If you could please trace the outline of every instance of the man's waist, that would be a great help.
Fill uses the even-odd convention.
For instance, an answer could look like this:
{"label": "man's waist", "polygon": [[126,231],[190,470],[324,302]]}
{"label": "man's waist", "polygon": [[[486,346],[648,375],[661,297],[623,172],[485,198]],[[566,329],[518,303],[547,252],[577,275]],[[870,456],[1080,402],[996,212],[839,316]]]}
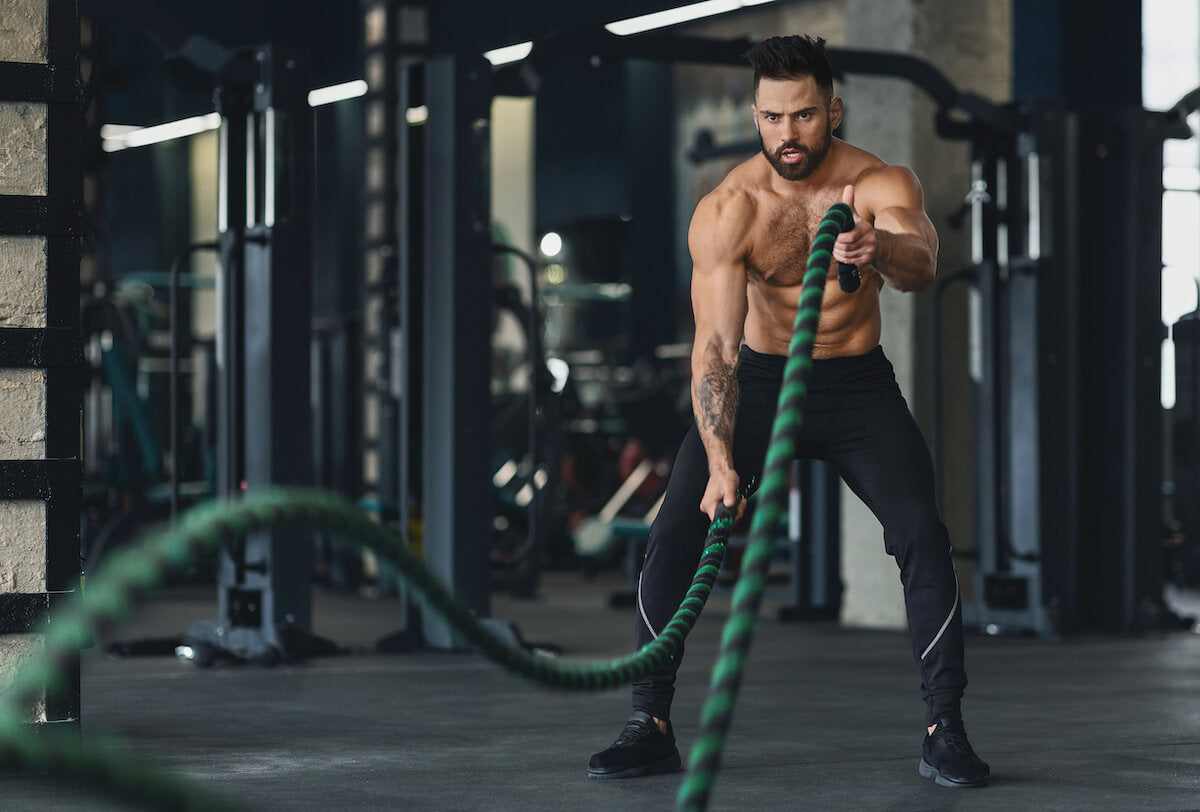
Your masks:
{"label": "man's waist", "polygon": [[[829,356],[813,359],[810,381],[826,378],[836,378],[876,364],[888,362],[881,346],[877,345],[866,353]],[[739,377],[760,377],[774,379],[782,379],[787,360],[787,355],[760,352],[743,343],[739,352]]]}

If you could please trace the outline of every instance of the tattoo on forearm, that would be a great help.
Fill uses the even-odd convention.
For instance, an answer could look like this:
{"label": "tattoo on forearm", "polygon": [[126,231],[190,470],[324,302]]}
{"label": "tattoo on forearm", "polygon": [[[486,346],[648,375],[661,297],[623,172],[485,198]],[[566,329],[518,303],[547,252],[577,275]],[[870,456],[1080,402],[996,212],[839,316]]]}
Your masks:
{"label": "tattoo on forearm", "polygon": [[736,414],[738,407],[740,393],[734,365],[724,363],[717,358],[711,362],[708,370],[695,385],[698,421],[702,430],[712,432],[718,439],[727,444],[732,442]]}

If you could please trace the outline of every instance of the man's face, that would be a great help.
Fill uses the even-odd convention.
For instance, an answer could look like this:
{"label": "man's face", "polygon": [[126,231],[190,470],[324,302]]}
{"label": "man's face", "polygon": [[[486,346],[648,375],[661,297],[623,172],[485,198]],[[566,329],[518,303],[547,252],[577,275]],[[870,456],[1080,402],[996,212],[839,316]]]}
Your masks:
{"label": "man's face", "polygon": [[808,178],[819,166],[832,146],[832,131],[841,122],[842,105],[840,98],[828,98],[810,75],[800,79],[778,80],[764,78],[760,81],[753,110],[756,127],[759,132],[762,152],[776,172],[785,180],[796,181]]}

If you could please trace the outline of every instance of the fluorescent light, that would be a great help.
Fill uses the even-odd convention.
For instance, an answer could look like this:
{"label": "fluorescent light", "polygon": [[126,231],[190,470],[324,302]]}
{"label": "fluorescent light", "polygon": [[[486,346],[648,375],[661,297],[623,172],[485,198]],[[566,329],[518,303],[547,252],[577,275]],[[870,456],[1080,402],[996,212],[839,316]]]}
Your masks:
{"label": "fluorescent light", "polygon": [[530,41],[520,43],[484,52],[483,56],[494,66],[501,65],[522,60],[532,51],[533,43]]}
{"label": "fluorescent light", "polygon": [[[194,135],[220,128],[221,115],[215,112],[207,114],[148,127],[114,124],[105,124],[101,128],[102,149],[106,152],[114,152],[129,148],[138,147]],[[368,88],[366,81],[361,79],[309,91],[308,104],[314,107],[364,95]]]}
{"label": "fluorescent light", "polygon": [[608,31],[619,36],[626,36],[730,12],[743,7],[764,4],[773,0],[707,0],[701,2],[610,23],[605,26]]}
{"label": "fluorescent light", "polygon": [[129,128],[123,125],[105,125],[101,130],[102,148],[105,152],[114,152],[129,148],[144,146],[190,136],[219,128],[221,123],[220,113],[213,113],[152,126]]}
{"label": "fluorescent light", "polygon": [[130,133],[143,129],[142,125],[103,124],[100,129],[100,137],[103,139],[122,139]]}
{"label": "fluorescent light", "polygon": [[428,108],[424,105],[408,108],[405,112],[405,119],[408,124],[414,126],[424,124],[428,118]]}
{"label": "fluorescent light", "polygon": [[315,107],[365,95],[368,89],[367,82],[361,79],[311,90],[307,96],[309,107]]}

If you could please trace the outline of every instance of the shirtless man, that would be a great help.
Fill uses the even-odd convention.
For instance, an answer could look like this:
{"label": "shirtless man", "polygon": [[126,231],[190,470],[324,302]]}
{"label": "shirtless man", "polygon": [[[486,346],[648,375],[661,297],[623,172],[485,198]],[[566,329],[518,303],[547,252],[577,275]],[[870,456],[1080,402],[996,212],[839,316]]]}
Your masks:
{"label": "shirtless man", "polygon": [[[966,681],[959,596],[948,535],[938,513],[931,457],[881,347],[880,291],[885,284],[903,292],[927,288],[935,277],[938,236],[924,208],[922,188],[914,174],[832,136],[843,115],[843,101],[833,95],[832,74],[822,41],[794,35],[761,41],[746,55],[754,69],[754,120],[763,152],[735,168],[696,208],[688,237],[694,264],[692,294],[696,330],[692,355],[694,425],[681,446],[662,507],[652,527],[637,597],[637,645],[641,647],[658,635],[683,599],[701,555],[707,528],[719,502],[735,508],[739,486],[761,475],[811,241],[826,209],[841,199],[854,209],[854,229],[837,236],[832,259],[860,267],[861,285],[854,294],[841,291],[833,261],[825,289],[798,446],[801,456],[826,460],[882,522],[885,549],[897,561],[927,710],[920,774],[950,787],[985,786],[990,770],[968,743],[959,708]],[[674,771],[682,765],[669,719],[680,655],[658,672],[633,685],[633,715],[612,747],[591,757],[590,777],[620,778]]]}

